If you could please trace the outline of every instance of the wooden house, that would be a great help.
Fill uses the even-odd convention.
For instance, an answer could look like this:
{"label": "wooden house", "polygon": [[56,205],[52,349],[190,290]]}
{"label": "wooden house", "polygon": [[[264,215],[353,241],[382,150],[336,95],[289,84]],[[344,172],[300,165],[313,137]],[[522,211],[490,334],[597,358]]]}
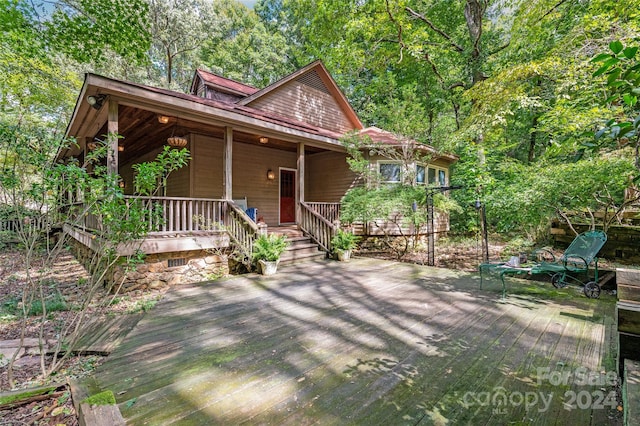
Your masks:
{"label": "wooden house", "polygon": [[[92,74],[87,75],[66,133],[77,139],[78,145],[61,155],[82,158],[96,138],[103,139],[112,132],[123,136],[112,140],[107,161],[108,168],[122,177],[126,193],[132,196],[133,164],[153,160],[170,138],[178,136],[190,151],[192,158],[188,166],[172,174],[167,184],[166,197],[157,197],[152,201],[164,210],[164,220],[158,231],[151,232],[143,243],[142,249],[158,262],[187,258],[174,264],[188,264],[194,252],[236,244],[250,251],[253,238],[266,226],[270,232],[285,228],[292,236],[313,244],[313,251],[328,250],[339,214],[340,200],[349,189],[358,184],[357,176],[348,168],[346,151],[340,139],[349,132],[357,132],[381,143],[399,143],[393,134],[374,127],[365,128],[346,98],[320,61],[316,61],[263,89],[259,89],[201,70],[196,71],[188,94],[108,78]],[[449,166],[456,158],[452,156],[436,155],[430,164],[417,165],[420,183],[448,181]],[[81,244],[91,248],[91,223],[64,228]],[[392,182],[398,175],[398,165],[382,158],[373,158],[372,162]],[[194,217],[204,218],[207,223],[224,223],[224,229],[213,229],[202,226]],[[258,214],[252,220],[245,214],[248,207]]]}

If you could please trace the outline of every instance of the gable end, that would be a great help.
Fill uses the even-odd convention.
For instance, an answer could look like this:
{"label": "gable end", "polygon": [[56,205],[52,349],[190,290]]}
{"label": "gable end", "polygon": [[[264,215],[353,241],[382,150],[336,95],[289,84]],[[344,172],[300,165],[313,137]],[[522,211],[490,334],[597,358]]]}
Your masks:
{"label": "gable end", "polygon": [[315,69],[314,69],[309,72],[298,77],[298,78],[294,80],[315,89],[328,95],[331,95],[330,91],[324,83],[320,77]]}

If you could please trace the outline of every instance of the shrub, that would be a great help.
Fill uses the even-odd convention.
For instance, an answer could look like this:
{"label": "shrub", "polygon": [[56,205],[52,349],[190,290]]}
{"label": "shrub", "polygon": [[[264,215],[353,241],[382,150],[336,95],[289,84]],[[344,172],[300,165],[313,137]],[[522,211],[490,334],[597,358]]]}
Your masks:
{"label": "shrub", "polygon": [[360,238],[352,233],[339,229],[332,239],[331,243],[334,250],[340,250],[344,251],[351,250],[355,249]]}
{"label": "shrub", "polygon": [[269,261],[277,261],[288,246],[287,237],[283,235],[270,234],[266,235],[261,235],[255,242],[253,248],[253,260],[256,261],[262,260]]}

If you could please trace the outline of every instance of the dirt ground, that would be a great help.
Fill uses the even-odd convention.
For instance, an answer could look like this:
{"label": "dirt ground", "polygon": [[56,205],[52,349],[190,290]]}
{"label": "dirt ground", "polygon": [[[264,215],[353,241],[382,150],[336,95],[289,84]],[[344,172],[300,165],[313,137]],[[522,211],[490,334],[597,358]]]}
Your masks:
{"label": "dirt ground", "polygon": [[[68,357],[57,372],[44,379],[42,373],[42,359],[37,348],[29,348],[16,359],[13,370],[14,386],[10,385],[8,378],[8,364],[10,355],[0,355],[0,393],[15,389],[21,389],[60,383],[65,385],[55,390],[46,399],[33,401],[15,408],[7,409],[0,408],[0,425],[61,425],[73,426],[78,424],[69,389],[66,384],[69,379],[82,377],[92,372],[102,361],[104,357],[97,355],[76,355]],[[24,326],[26,339],[34,341],[42,334],[44,341],[56,342],[59,331],[73,316],[78,314],[88,279],[87,272],[69,252],[58,257],[50,270],[44,272],[42,259],[36,257],[30,271],[43,271],[43,277],[41,289],[49,311],[42,322],[42,315],[27,316]],[[24,255],[17,251],[0,251],[0,345],[4,346],[21,337],[22,322],[18,319],[24,305],[22,294],[29,281]],[[96,303],[110,296],[103,293],[97,295],[87,309],[88,317],[114,315],[146,309],[162,297],[163,290],[146,291],[117,296],[106,308]],[[49,365],[54,358],[49,354],[44,357],[45,366]]]}

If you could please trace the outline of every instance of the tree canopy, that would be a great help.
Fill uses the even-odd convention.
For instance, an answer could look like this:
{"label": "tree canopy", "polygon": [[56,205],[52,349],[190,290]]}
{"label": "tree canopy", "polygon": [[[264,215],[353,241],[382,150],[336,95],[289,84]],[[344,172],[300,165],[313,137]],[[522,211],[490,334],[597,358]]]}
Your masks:
{"label": "tree canopy", "polygon": [[[451,175],[454,182],[469,189],[453,194],[462,206],[481,196],[497,229],[514,228],[516,221],[505,227],[506,207],[518,210],[512,194],[524,194],[541,186],[537,178],[565,176],[563,170],[598,168],[595,174],[576,172],[575,189],[590,181],[589,197],[566,198],[560,208],[596,208],[601,193],[619,194],[630,176],[637,177],[638,169],[633,166],[637,144],[638,82],[630,78],[637,72],[640,0],[357,0],[259,0],[253,11],[238,2],[218,0],[58,0],[51,2],[0,0],[2,37],[0,41],[0,118],[6,125],[27,121],[58,133],[65,126],[82,80],[82,73],[88,71],[145,84],[187,91],[194,69],[202,68],[261,88],[319,57],[326,65],[366,125],[377,125],[461,157]],[[541,211],[542,202],[538,196],[519,201],[528,209]],[[455,219],[453,225],[465,230],[471,220],[471,213]],[[614,170],[627,180],[612,182],[603,171]],[[524,212],[517,223],[526,223]]]}

